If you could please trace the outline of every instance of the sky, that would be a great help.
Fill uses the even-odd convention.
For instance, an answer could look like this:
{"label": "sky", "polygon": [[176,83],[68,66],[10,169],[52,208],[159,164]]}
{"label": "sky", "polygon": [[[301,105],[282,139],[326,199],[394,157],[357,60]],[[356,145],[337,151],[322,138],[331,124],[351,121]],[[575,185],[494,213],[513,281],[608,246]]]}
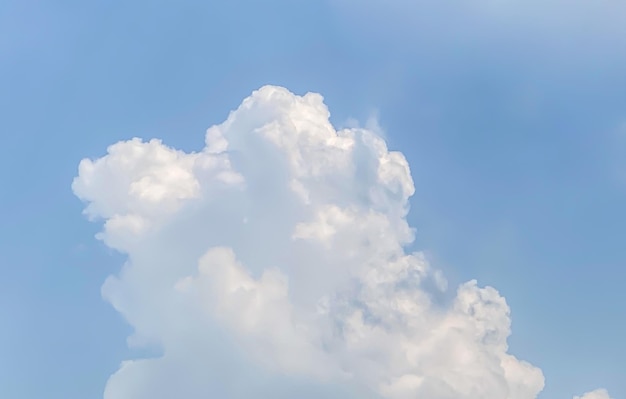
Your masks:
{"label": "sky", "polygon": [[402,399],[406,398],[613,399],[626,397],[626,323],[624,227],[626,220],[626,28],[622,22],[626,4],[616,1],[475,1],[327,0],[94,2],[25,0],[0,2],[0,177],[5,186],[0,196],[0,397],[24,399],[267,397]]}

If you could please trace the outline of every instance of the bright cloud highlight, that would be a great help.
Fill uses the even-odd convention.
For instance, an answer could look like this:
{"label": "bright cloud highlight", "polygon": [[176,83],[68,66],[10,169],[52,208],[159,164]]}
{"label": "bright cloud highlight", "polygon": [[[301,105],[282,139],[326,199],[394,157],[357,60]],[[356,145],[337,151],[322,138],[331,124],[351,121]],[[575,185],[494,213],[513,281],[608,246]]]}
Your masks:
{"label": "bright cloud highlight", "polygon": [[[405,249],[415,238],[406,218],[414,188],[408,164],[401,152],[389,151],[383,139],[370,130],[357,128],[336,130],[329,121],[329,112],[319,94],[294,95],[284,88],[267,86],[253,93],[221,124],[207,130],[205,148],[190,154],[167,147],[160,141],[134,139],[112,145],[102,159],[81,161],[72,189],[87,204],[86,215],[105,224],[98,238],[129,257],[119,274],[106,280],[102,294],[134,329],[128,345],[159,349],[161,356],[126,361],[107,383],[104,399],[298,397],[472,399],[532,399],[544,388],[542,371],[508,353],[510,318],[506,300],[493,288],[470,281],[458,287],[454,300],[448,305],[434,304],[429,286],[447,290],[445,279],[418,253],[407,253]],[[606,399],[609,394],[599,389],[578,399]]]}

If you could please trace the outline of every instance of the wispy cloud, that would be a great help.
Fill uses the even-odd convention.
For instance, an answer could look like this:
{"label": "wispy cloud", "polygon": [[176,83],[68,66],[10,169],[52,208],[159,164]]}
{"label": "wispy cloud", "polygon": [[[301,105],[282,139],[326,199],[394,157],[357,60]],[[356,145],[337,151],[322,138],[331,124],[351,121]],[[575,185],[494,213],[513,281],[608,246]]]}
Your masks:
{"label": "wispy cloud", "polygon": [[544,1],[488,0],[441,2],[426,0],[410,1],[394,0],[390,1],[370,0],[332,0],[335,9],[344,23],[359,35],[368,37],[373,46],[383,44],[382,48],[390,48],[395,55],[404,53],[418,58],[420,62],[430,62],[419,55],[426,52],[431,60],[435,57],[462,57],[514,58],[515,62],[523,62],[525,66],[536,70],[537,65],[568,71],[581,70],[600,65],[608,68],[618,60],[623,62],[626,58],[622,50],[626,42],[626,26],[621,18],[626,11],[626,4],[618,1],[566,1],[562,0]]}

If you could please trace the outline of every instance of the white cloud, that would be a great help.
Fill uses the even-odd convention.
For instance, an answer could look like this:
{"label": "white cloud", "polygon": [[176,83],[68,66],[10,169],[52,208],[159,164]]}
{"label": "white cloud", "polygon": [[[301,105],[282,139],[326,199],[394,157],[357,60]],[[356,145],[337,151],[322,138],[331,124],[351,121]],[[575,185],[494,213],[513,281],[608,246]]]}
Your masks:
{"label": "white cloud", "polygon": [[105,220],[100,239],[129,256],[120,273],[107,279],[102,293],[135,329],[128,344],[160,348],[162,356],[125,362],[107,383],[104,399],[297,397],[475,399],[531,399],[543,389],[544,379],[541,370],[507,353],[511,319],[505,299],[492,287],[481,288],[474,280],[459,286],[454,301],[446,306],[432,304],[426,285],[446,289],[447,284],[440,271],[433,270],[421,253],[405,253],[405,247],[413,241],[413,231],[405,221],[414,187],[407,162],[401,153],[388,150],[384,140],[371,131],[357,128],[336,131],[330,123],[328,111],[320,94],[297,96],[282,88],[267,86],[253,93],[224,123],[207,130],[205,149],[193,154],[172,149],[157,140],[146,142],[135,139],[110,146],[107,155],[95,161],[83,160],[72,190],[87,203],[86,213],[90,218]]}
{"label": "white cloud", "polygon": [[610,399],[609,395],[607,391],[603,389],[598,389],[590,392],[588,392],[581,396],[575,396],[575,398],[573,399]]}

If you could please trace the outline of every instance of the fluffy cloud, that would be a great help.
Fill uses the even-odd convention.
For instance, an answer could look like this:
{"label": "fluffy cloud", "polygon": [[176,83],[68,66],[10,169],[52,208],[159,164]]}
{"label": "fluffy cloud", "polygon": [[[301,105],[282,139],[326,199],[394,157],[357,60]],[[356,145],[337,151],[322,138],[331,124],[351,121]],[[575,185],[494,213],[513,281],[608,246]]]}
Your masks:
{"label": "fluffy cloud", "polygon": [[[434,304],[429,286],[447,290],[445,279],[419,254],[404,251],[413,240],[413,232],[406,220],[410,198],[415,192],[407,161],[400,152],[389,151],[383,139],[367,129],[334,130],[321,95],[310,93],[299,97],[282,88],[267,86],[253,93],[222,124],[208,129],[204,149],[190,154],[168,147],[159,141],[134,139],[112,145],[103,158],[81,161],[73,192],[87,203],[86,215],[105,224],[98,238],[129,257],[119,274],[108,278],[103,287],[103,295],[134,329],[128,345],[159,350],[160,356],[126,361],[107,383],[104,399],[297,397],[475,399],[534,399],[545,384],[540,369],[508,353],[507,338],[510,333],[509,309],[504,298],[492,287],[479,287],[474,280],[460,286],[450,304]],[[609,398],[604,391],[594,391],[580,399]]]}

